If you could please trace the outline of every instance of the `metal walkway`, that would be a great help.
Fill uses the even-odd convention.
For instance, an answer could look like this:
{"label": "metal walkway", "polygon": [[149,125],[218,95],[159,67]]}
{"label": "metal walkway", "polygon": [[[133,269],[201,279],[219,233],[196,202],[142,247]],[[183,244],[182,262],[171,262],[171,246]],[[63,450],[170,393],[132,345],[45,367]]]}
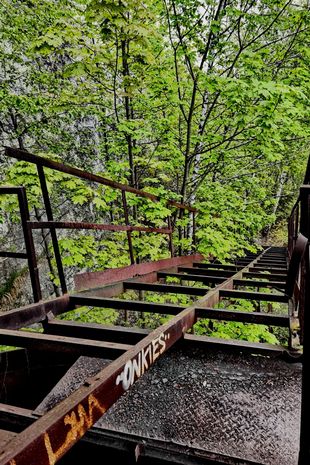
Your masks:
{"label": "metal walkway", "polygon": [[[5,395],[7,402],[0,405],[0,465],[16,465],[68,463],[84,463],[90,452],[105,453],[108,461],[121,457],[122,463],[177,463],[289,465],[305,465],[309,463],[306,436],[308,412],[307,393],[307,310],[309,306],[309,186],[303,186],[290,220],[288,253],[285,248],[267,247],[258,255],[250,254],[231,264],[205,263],[200,255],[179,256],[157,262],[134,264],[125,268],[76,276],[76,291],[48,301],[42,301],[0,315],[0,343],[27,349],[1,354],[0,384],[8,386]],[[193,326],[201,317],[216,321],[232,321],[286,328],[288,337],[286,346],[221,339],[193,334]],[[171,319],[151,332],[137,328],[108,326],[60,320],[56,316],[82,306],[172,315]],[[189,295],[192,299],[190,306],[184,307],[174,304],[150,302],[143,299],[144,292]],[[254,301],[257,308],[252,312],[219,308],[220,301]],[[260,301],[285,305],[286,313],[262,311]],[[31,240],[30,229],[49,226],[55,233],[55,222],[34,225],[25,217],[24,228]],[[44,333],[27,332],[20,329],[38,322],[43,323]],[[141,298],[137,300],[123,299],[122,294],[129,290],[138,292]],[[167,278],[178,278],[179,284],[166,283]],[[35,296],[41,293],[34,275]],[[31,251],[25,255],[33,261],[35,257]],[[300,355],[300,344],[304,345],[304,356]],[[28,397],[28,404],[23,403],[23,397]]]}

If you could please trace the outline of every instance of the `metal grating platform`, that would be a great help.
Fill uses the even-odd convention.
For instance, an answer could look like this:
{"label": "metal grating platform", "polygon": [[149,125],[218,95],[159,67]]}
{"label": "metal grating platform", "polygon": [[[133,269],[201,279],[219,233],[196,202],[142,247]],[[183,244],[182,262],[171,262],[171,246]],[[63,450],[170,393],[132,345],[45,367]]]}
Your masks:
{"label": "metal grating platform", "polygon": [[[153,364],[152,368],[96,423],[95,428],[107,429],[148,438],[167,441],[209,453],[266,465],[294,465],[298,463],[301,381],[301,365],[297,363],[287,363],[281,359],[243,354],[232,354],[226,351],[210,350],[206,353],[200,349],[185,348],[178,345]],[[72,367],[38,407],[35,412],[43,414],[75,389],[80,386],[85,378],[93,375],[107,363],[103,360],[81,357]],[[228,463],[240,463],[238,460]]]}

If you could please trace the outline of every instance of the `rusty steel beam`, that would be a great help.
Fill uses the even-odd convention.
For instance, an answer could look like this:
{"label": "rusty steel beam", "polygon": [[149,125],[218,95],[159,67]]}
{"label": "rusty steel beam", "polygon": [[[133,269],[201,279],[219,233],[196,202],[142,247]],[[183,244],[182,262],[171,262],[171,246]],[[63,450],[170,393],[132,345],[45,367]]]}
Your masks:
{"label": "rusty steel beam", "polygon": [[250,278],[259,278],[268,280],[273,281],[286,282],[286,276],[273,273],[269,273],[255,272],[251,271],[249,272],[245,272],[243,273],[243,277]]}
{"label": "rusty steel beam", "polygon": [[173,293],[179,294],[194,295],[203,296],[208,292],[208,288],[201,288],[189,286],[185,286],[170,284],[152,284],[140,282],[131,282],[125,281],[123,284],[125,290],[129,289],[136,290],[141,290],[154,292]]}
{"label": "rusty steel beam", "polygon": [[111,298],[99,297],[95,295],[90,295],[84,294],[76,294],[70,295],[70,304],[77,306],[93,306],[105,308],[111,308],[121,310],[127,310],[154,313],[177,315],[181,311],[186,308],[178,305],[168,304],[163,304],[150,302],[146,302],[137,300],[130,300]]}
{"label": "rusty steel beam", "polygon": [[210,276],[199,275],[182,273],[164,272],[158,272],[157,275],[158,279],[164,279],[168,277],[171,277],[180,279],[186,281],[194,281],[208,283],[219,283],[227,279],[226,277]]}
{"label": "rusty steel beam", "polygon": [[[128,185],[122,184],[103,177],[99,175],[95,175],[74,167],[69,166],[55,161],[32,154],[26,151],[14,148],[6,147],[5,150],[6,156],[36,164],[38,166],[44,167],[68,174],[93,182],[101,184],[123,191],[132,193],[141,197],[147,198],[153,201],[162,200],[159,196],[134,188]],[[166,203],[179,209],[186,210],[193,212],[198,211],[193,207],[171,200],[165,200]]]}
{"label": "rusty steel beam", "polygon": [[259,269],[263,269],[268,271],[270,269],[274,271],[276,271],[280,273],[285,272],[283,273],[287,272],[287,266],[283,267],[283,265],[269,264],[263,264],[259,262],[253,266],[255,267],[253,268]]}
{"label": "rusty steel beam", "polygon": [[13,439],[16,435],[15,433],[7,430],[1,429],[0,430],[0,448],[3,448],[9,441]]}
{"label": "rusty steel beam", "polygon": [[126,344],[120,344],[108,342],[76,338],[57,336],[29,331],[0,329],[1,344],[18,347],[43,351],[51,351],[65,353],[75,353],[79,355],[84,355],[114,359],[131,348],[133,346]]}
{"label": "rusty steel beam", "polygon": [[288,274],[287,273],[287,269],[281,269],[270,267],[266,267],[258,265],[257,266],[253,265],[255,266],[249,268],[250,272],[252,271],[255,272],[270,272],[271,274],[274,273],[284,275]]}
{"label": "rusty steel beam", "polygon": [[[291,356],[287,348],[283,346],[266,343],[255,343],[239,340],[232,340],[217,338],[209,336],[198,336],[190,334],[186,334],[184,339],[184,343],[195,344],[205,350],[210,348],[223,349],[231,351],[242,352],[247,352],[253,354],[259,354],[267,356]],[[296,357],[293,356],[293,360],[296,361]]]}
{"label": "rusty steel beam", "polygon": [[261,281],[246,279],[242,279],[238,280],[234,280],[234,286],[257,287],[277,288],[284,289],[286,285],[285,282],[275,281],[271,281],[265,280],[267,281]]}
{"label": "rusty steel beam", "polygon": [[73,229],[93,230],[116,231],[137,231],[144,232],[165,234],[169,235],[172,231],[166,228],[155,228],[140,226],[112,225],[114,224],[98,224],[79,222],[68,222],[46,221],[42,221],[38,222],[28,222],[31,229]]}
{"label": "rusty steel beam", "polygon": [[220,269],[227,270],[236,271],[243,268],[243,266],[242,265],[226,264],[218,264],[212,263],[208,264],[204,263],[198,263],[194,262],[193,265],[193,267],[201,268],[206,269]]}
{"label": "rusty steel beam", "polygon": [[259,266],[270,267],[278,268],[287,269],[287,263],[285,262],[273,261],[263,262],[261,261],[257,263]]}
{"label": "rusty steel beam", "polygon": [[228,310],[222,309],[206,308],[202,308],[196,307],[197,318],[204,318],[227,321],[233,321],[256,324],[261,324],[268,325],[272,326],[289,327],[289,317],[284,315],[279,315],[267,313],[257,312],[251,312]]}
{"label": "rusty steel beam", "polygon": [[178,266],[178,271],[183,272],[185,272],[191,274],[211,276],[218,276],[228,278],[232,276],[232,275],[236,272],[227,270],[207,269],[202,269],[195,267]]}
{"label": "rusty steel beam", "polygon": [[106,326],[101,324],[80,322],[54,319],[49,319],[47,323],[45,323],[44,329],[45,333],[50,334],[79,338],[103,341],[116,342],[126,344],[136,344],[147,335],[151,331],[144,329],[136,328],[131,328],[120,326]]}
{"label": "rusty steel beam", "polygon": [[219,297],[227,299],[227,298],[232,299],[245,299],[262,301],[277,302],[284,303],[288,303],[288,296],[284,295],[280,295],[268,293],[255,292],[238,290],[222,290]]}
{"label": "rusty steel beam", "polygon": [[6,312],[0,313],[0,328],[12,329],[15,330],[35,323],[42,322],[46,317],[49,312],[51,312],[55,315],[71,310],[75,307],[70,304],[68,295],[63,296],[46,301],[28,305],[20,308],[11,310]]}
{"label": "rusty steel beam", "polygon": [[75,287],[77,290],[103,287],[103,285],[125,280],[134,277],[146,277],[154,274],[154,282],[156,279],[156,271],[164,271],[173,269],[181,265],[190,265],[195,260],[204,259],[200,254],[162,259],[155,262],[149,262],[132,265],[124,267],[95,272],[81,273],[77,274],[74,279],[75,283]]}

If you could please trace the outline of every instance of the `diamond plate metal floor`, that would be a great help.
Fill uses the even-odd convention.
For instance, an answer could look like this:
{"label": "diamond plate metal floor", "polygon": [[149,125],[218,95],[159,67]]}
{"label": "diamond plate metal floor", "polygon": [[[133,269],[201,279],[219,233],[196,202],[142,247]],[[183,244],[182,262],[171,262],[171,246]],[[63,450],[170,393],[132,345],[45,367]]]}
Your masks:
{"label": "diamond plate metal floor", "polygon": [[[164,440],[202,450],[229,457],[266,465],[297,465],[298,451],[301,381],[301,365],[297,363],[289,363],[280,359],[242,354],[230,353],[214,349],[203,352],[198,348],[193,350],[182,348],[179,344],[156,362],[110,410],[96,425],[96,427],[138,435],[143,437]],[[43,413],[56,404],[80,385],[85,378],[93,375],[109,361],[81,357],[36,409],[36,413]]]}

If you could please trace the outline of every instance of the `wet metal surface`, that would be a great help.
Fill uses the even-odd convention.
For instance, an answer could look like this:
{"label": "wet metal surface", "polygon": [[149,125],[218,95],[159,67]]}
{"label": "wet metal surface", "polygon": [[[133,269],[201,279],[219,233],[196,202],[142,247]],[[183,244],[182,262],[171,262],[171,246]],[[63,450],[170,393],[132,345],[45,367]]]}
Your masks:
{"label": "wet metal surface", "polygon": [[[147,373],[98,421],[95,426],[156,439],[162,439],[199,449],[269,465],[297,465],[300,409],[301,373],[300,364],[291,364],[279,359],[242,354],[238,355],[216,350],[210,350],[206,353],[198,349],[186,349],[179,346],[172,349],[155,363]],[[85,377],[91,376],[108,361],[81,357],[55,388],[38,407],[37,412],[42,413],[49,409],[80,385]]]}

